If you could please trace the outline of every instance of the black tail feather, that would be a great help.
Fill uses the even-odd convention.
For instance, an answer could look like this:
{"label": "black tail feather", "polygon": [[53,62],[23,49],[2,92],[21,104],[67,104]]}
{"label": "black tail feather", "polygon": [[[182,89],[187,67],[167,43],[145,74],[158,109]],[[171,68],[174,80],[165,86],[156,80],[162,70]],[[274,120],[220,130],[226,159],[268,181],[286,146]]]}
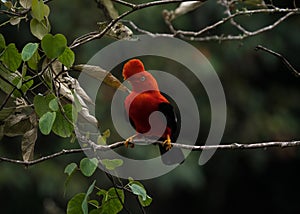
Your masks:
{"label": "black tail feather", "polygon": [[159,148],[161,155],[162,162],[166,165],[170,165],[179,164],[183,163],[185,159],[184,155],[181,149],[180,148],[172,147],[171,149],[167,150],[166,149],[163,145],[159,144]]}

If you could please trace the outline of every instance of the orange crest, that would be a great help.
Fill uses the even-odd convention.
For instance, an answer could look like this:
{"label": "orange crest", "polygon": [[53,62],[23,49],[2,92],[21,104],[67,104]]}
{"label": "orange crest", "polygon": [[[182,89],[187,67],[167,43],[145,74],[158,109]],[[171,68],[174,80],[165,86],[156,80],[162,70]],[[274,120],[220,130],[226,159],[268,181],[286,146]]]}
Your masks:
{"label": "orange crest", "polygon": [[130,60],[124,65],[122,74],[124,79],[125,80],[131,76],[135,74],[140,72],[145,71],[143,63],[138,59],[134,59]]}

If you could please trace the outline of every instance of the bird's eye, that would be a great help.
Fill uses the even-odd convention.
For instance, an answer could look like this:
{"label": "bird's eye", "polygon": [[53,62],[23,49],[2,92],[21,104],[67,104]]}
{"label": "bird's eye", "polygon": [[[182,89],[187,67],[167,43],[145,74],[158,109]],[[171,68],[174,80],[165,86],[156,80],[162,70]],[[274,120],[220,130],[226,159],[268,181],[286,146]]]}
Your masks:
{"label": "bird's eye", "polygon": [[140,82],[141,80],[142,82],[146,80],[146,78],[147,77],[143,76],[140,78]]}

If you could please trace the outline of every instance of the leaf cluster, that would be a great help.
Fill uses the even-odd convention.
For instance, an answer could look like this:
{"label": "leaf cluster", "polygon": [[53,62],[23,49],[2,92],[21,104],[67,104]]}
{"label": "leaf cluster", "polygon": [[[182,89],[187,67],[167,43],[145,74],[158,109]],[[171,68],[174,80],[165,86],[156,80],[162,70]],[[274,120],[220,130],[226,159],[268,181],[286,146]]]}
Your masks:
{"label": "leaf cluster", "polygon": [[[153,199],[147,194],[146,190],[142,184],[138,181],[136,181],[129,177],[127,185],[122,186],[118,187],[114,186],[106,190],[95,186],[96,180],[91,184],[86,193],[79,193],[72,197],[68,203],[67,210],[67,214],[79,213],[88,214],[100,214],[105,213],[114,214],[118,213],[124,209],[125,197],[125,191],[129,192],[137,197],[139,202],[141,206],[145,207],[150,205]],[[71,163],[66,166],[64,171],[68,176],[65,183],[66,188],[72,176],[79,170],[83,175],[87,177],[91,177],[95,172],[99,164],[103,164],[104,167],[108,170],[113,170],[123,164],[123,161],[119,159],[112,159],[114,160],[105,159],[98,161],[98,158],[87,159],[89,158],[83,158],[80,162],[79,166],[75,163]],[[95,196],[91,197],[93,192],[95,192]]]}

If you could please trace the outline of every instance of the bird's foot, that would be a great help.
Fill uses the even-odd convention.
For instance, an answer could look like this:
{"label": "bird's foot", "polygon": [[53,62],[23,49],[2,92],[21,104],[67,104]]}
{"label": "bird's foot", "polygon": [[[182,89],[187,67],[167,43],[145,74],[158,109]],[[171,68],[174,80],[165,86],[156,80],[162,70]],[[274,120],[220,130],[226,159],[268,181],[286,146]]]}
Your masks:
{"label": "bird's foot", "polygon": [[171,144],[171,140],[169,135],[168,134],[167,138],[162,144],[166,149],[167,151],[171,149],[172,145]]}
{"label": "bird's foot", "polygon": [[130,144],[131,149],[132,148],[134,148],[134,144],[132,143],[134,138],[135,136],[136,138],[136,134],[126,139],[124,143],[124,144],[127,149]]}

